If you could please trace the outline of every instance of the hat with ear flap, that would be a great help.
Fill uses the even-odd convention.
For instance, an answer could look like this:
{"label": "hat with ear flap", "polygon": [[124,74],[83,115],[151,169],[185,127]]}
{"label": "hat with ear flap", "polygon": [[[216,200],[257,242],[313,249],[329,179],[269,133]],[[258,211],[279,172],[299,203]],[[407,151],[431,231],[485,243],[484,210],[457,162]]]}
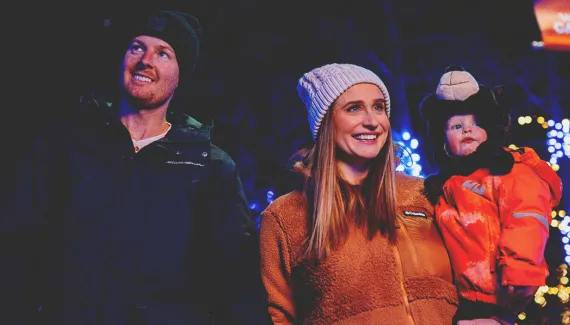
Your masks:
{"label": "hat with ear flap", "polygon": [[[487,167],[494,176],[506,173],[510,170],[514,161],[511,155],[503,151],[506,133],[510,124],[508,105],[502,105],[497,100],[496,95],[502,94],[504,88],[498,87],[491,89],[477,82],[475,78],[461,66],[451,66],[446,68],[444,73],[441,77],[435,91],[424,98],[419,107],[420,114],[426,125],[427,136],[432,147],[433,157],[441,173],[428,176],[424,183],[426,193],[431,202],[435,204],[442,193],[442,187],[446,180],[454,173],[461,173],[468,174],[472,172],[472,168]],[[445,137],[444,131],[448,119],[454,115],[471,114],[476,116],[478,124],[487,132],[487,140],[479,146],[476,152],[482,154],[475,156],[471,155],[463,157],[450,157],[444,149]]]}
{"label": "hat with ear flap", "polygon": [[424,121],[431,123],[441,121],[445,122],[450,116],[458,114],[473,114],[477,115],[486,114],[493,110],[497,104],[493,92],[488,88],[483,85],[478,83],[474,77],[462,67],[458,66],[451,66],[446,68],[444,73],[441,77],[434,93],[430,94],[423,99],[420,105],[420,113]]}
{"label": "hat with ear flap", "polygon": [[503,85],[498,85],[493,87],[492,91],[496,99],[499,108],[496,113],[495,126],[498,132],[502,132],[507,134],[511,126],[510,110],[513,105],[513,95],[509,88]]}
{"label": "hat with ear flap", "polygon": [[491,89],[477,82],[475,78],[461,66],[451,66],[446,68],[438,83],[435,92],[428,95],[420,102],[419,111],[426,126],[427,137],[432,147],[433,157],[439,168],[447,168],[452,161],[444,149],[445,139],[444,131],[448,119],[454,115],[465,114],[472,114],[476,116],[478,124],[487,132],[487,140],[482,147],[502,147],[505,143],[508,130],[510,125],[509,106],[500,104],[497,100],[496,94],[500,94],[502,87]]}
{"label": "hat with ear flap", "polygon": [[[446,68],[444,73],[440,79],[435,92],[425,97],[422,101],[419,108],[421,117],[425,122],[428,129],[428,134],[432,142],[437,142],[432,144],[438,146],[442,143],[443,129],[447,121],[451,116],[461,114],[472,114],[476,116],[480,126],[484,128],[488,134],[488,138],[493,141],[503,142],[507,128],[510,124],[508,117],[508,111],[505,113],[505,108],[500,106],[493,90],[477,82],[475,78],[461,66],[451,66]],[[434,133],[441,133],[441,137],[436,136]],[[436,128],[440,130],[435,131]]]}

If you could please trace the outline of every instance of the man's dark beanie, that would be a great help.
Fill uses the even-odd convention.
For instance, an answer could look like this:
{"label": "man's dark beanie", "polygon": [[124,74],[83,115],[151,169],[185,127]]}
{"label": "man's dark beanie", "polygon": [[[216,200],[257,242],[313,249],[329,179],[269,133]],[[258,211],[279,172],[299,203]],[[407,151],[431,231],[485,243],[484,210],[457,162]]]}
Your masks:
{"label": "man's dark beanie", "polygon": [[121,49],[123,55],[132,39],[140,35],[146,35],[162,39],[170,45],[174,49],[180,71],[180,84],[185,85],[192,74],[194,70],[198,56],[201,38],[201,27],[199,21],[193,16],[183,12],[164,10],[157,10],[155,11],[150,11],[139,14],[121,15],[115,18],[111,23],[111,32],[115,34],[117,44]]}

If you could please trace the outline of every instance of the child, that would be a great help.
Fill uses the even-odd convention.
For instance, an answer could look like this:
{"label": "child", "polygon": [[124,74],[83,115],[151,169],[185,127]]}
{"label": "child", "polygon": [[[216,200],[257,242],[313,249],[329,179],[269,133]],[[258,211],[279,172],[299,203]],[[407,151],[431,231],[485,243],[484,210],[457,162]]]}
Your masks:
{"label": "child", "polygon": [[454,321],[484,318],[491,318],[502,324],[513,324],[516,317],[531,300],[538,287],[544,285],[548,271],[544,256],[544,251],[549,234],[552,208],[557,205],[561,197],[562,185],[560,178],[530,147],[513,150],[503,147],[510,122],[508,110],[497,102],[495,95],[490,89],[477,83],[473,76],[460,67],[449,67],[441,78],[435,93],[428,96],[421,102],[420,109],[422,117],[426,123],[429,139],[434,149],[434,157],[440,173],[425,179],[426,194],[436,206],[436,220],[451,258],[455,281],[461,301]]}

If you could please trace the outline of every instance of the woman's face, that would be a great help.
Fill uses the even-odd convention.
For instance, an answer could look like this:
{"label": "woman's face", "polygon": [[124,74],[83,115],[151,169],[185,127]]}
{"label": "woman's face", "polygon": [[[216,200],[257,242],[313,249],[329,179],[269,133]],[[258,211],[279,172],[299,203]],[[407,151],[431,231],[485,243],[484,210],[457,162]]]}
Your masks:
{"label": "woman's face", "polygon": [[451,156],[466,156],[472,153],[477,149],[479,145],[487,140],[487,134],[485,130],[477,124],[476,117],[472,114],[466,114],[464,115],[455,115],[449,118],[445,126],[446,146],[447,153]]}
{"label": "woman's face", "polygon": [[361,83],[351,87],[340,96],[335,102],[332,107],[332,121],[335,132],[335,142],[339,155],[339,159],[344,160],[349,164],[360,165],[365,164],[377,156],[384,145],[390,128],[390,122],[386,113],[386,101],[383,94],[376,85],[367,83]]}

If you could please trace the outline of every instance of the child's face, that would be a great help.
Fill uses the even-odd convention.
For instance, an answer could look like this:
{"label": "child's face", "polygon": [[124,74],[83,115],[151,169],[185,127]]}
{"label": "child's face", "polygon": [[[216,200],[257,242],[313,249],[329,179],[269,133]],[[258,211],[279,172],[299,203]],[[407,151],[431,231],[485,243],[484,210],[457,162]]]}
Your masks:
{"label": "child's face", "polygon": [[446,146],[446,150],[450,156],[465,156],[474,152],[480,144],[487,140],[487,132],[477,124],[476,117],[472,114],[466,114],[464,115],[455,115],[449,118],[445,126]]}

